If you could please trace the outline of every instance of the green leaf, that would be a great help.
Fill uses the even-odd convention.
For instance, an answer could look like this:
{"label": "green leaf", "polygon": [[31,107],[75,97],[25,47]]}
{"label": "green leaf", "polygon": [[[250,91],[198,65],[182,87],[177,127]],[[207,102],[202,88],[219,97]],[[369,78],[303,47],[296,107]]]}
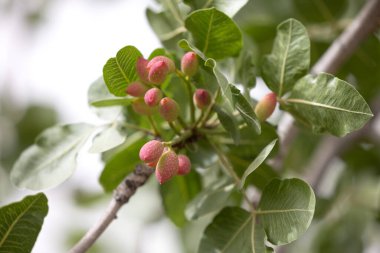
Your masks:
{"label": "green leaf", "polygon": [[221,59],[232,56],[238,55],[242,47],[242,35],[239,29],[232,19],[222,12],[214,8],[204,9],[192,12],[185,20],[185,26],[191,33],[195,43],[195,46],[198,48],[208,57],[216,59]]}
{"label": "green leaf", "polygon": [[139,151],[146,141],[142,133],[138,132],[128,137],[127,141],[108,159],[106,160],[106,164],[101,174],[99,179],[100,183],[103,187],[103,189],[107,192],[114,190],[117,186],[128,174],[132,172],[135,168],[141,161],[139,157]]}
{"label": "green leaf", "polygon": [[235,145],[239,145],[240,139],[240,134],[237,123],[234,116],[230,113],[225,110],[221,107],[214,104],[213,109],[217,114],[218,118],[221,123],[223,127],[231,136],[234,141]]}
{"label": "green leaf", "polygon": [[231,90],[236,109],[237,109],[242,117],[249,127],[253,129],[259,134],[261,133],[261,128],[260,123],[256,117],[255,113],[252,106],[251,105],[248,101],[241,93],[239,89],[238,89],[234,86],[230,84],[230,90]]}
{"label": "green leaf", "polygon": [[252,219],[252,215],[248,212],[238,207],[226,207],[216,216],[212,222],[206,229],[201,241],[198,253],[208,253],[212,252],[225,253],[267,253],[264,242],[265,238],[265,234],[263,230],[260,226],[253,224]]}
{"label": "green leaf", "polygon": [[294,178],[282,180],[275,179],[270,182],[265,188],[262,195],[258,209],[256,212],[260,219],[270,242],[275,245],[281,245],[289,243],[295,240],[305,232],[311,223],[315,208],[315,196],[310,186],[305,182],[299,179]]}
{"label": "green leaf", "polygon": [[355,88],[348,83],[329,74],[323,73],[315,76],[308,75],[298,81],[295,86],[290,97],[284,101],[292,113],[299,117],[312,127],[313,131],[318,133],[327,131],[336,136],[343,136],[353,131],[361,128],[373,115],[367,103]]}
{"label": "green leaf", "polygon": [[111,94],[107,88],[107,87],[102,77],[101,77],[91,84],[91,85],[88,91],[88,102],[91,106],[98,107],[119,106],[126,106],[130,104],[133,99],[129,98],[123,98],[117,97]]}
{"label": "green leaf", "polygon": [[137,80],[138,76],[136,70],[136,63],[138,59],[143,56],[138,49],[133,46],[127,46],[119,50],[115,58],[110,58],[105,65],[103,69],[103,74],[104,80],[107,86],[109,91],[116,96],[126,96],[125,90],[128,85],[132,82]]}
{"label": "green leaf", "polygon": [[340,16],[345,13],[349,4],[349,0],[337,0],[333,1],[325,0],[312,1],[296,0],[292,0],[293,4],[298,14],[308,21],[315,22],[331,22],[335,20],[339,20]]}
{"label": "green leaf", "polygon": [[11,180],[16,186],[33,190],[39,190],[55,186],[61,183],[71,176],[76,166],[76,157],[79,150],[84,143],[94,130],[94,126],[87,124],[81,123],[76,124],[51,127],[44,131],[41,135],[37,137],[35,144],[24,151],[16,162],[11,172]]}
{"label": "green leaf", "polygon": [[44,221],[44,219],[48,212],[47,197],[42,193],[38,193],[38,194],[26,197],[22,200],[5,206],[0,209],[0,252],[5,253],[20,253],[31,252],[42,226]]}
{"label": "green leaf", "polygon": [[262,164],[268,156],[273,149],[277,141],[277,140],[278,139],[274,140],[264,148],[261,152],[255,159],[248,167],[245,171],[241,179],[239,187],[241,189],[243,188],[246,180],[248,176]]}
{"label": "green leaf", "polygon": [[191,171],[190,173],[185,176],[176,176],[169,181],[162,185],[161,184],[160,190],[166,214],[171,220],[175,225],[180,227],[184,226],[186,222],[185,211],[187,205],[197,194],[201,188],[201,184],[199,175],[195,171]]}
{"label": "green leaf", "polygon": [[124,142],[126,138],[126,134],[122,129],[120,125],[119,125],[115,122],[96,135],[93,139],[92,145],[89,151],[89,152],[94,153],[101,153],[116,147],[120,145]]}
{"label": "green leaf", "polygon": [[219,179],[206,188],[201,192],[188,204],[185,212],[186,216],[189,220],[193,220],[215,211],[219,210],[222,207],[226,205],[226,202],[229,197],[234,189],[235,184],[228,178]]}
{"label": "green leaf", "polygon": [[228,16],[233,17],[240,9],[244,7],[248,1],[249,0],[236,0],[232,1],[226,0],[215,0],[211,1],[197,0],[184,0],[185,3],[191,6],[195,9],[201,9],[208,8],[212,6],[228,15]]}
{"label": "green leaf", "polygon": [[264,57],[262,68],[262,75],[264,80],[268,87],[280,97],[284,94],[292,89],[297,80],[306,74],[309,68],[310,60],[310,43],[306,29],[300,22],[294,19],[288,19],[280,24],[277,28],[277,36],[276,36],[271,54]]}

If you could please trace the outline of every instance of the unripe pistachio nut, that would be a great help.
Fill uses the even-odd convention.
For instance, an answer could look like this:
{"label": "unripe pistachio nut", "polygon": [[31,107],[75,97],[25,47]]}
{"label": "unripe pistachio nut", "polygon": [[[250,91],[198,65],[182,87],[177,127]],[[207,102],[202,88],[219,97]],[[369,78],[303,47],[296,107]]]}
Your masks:
{"label": "unripe pistachio nut", "polygon": [[182,57],[181,62],[181,69],[184,74],[191,77],[195,75],[198,69],[199,64],[197,56],[194,52],[188,52]]}
{"label": "unripe pistachio nut", "polygon": [[161,98],[159,105],[159,112],[160,114],[166,121],[171,122],[177,119],[177,118],[179,114],[179,106],[173,99],[166,97],[162,99]]}
{"label": "unripe pistachio nut", "polygon": [[145,83],[149,83],[148,74],[149,74],[149,70],[147,66],[149,62],[149,61],[143,58],[143,57],[139,57],[137,61],[136,66],[137,73],[141,81]]}
{"label": "unripe pistachio nut", "polygon": [[194,104],[200,109],[204,109],[205,108],[209,105],[210,105],[211,101],[211,96],[209,92],[207,90],[203,89],[197,89],[194,94],[193,97]]}
{"label": "unripe pistachio nut", "polygon": [[145,93],[148,89],[148,87],[144,85],[144,84],[139,81],[135,81],[135,82],[130,83],[126,89],[126,93],[131,96],[136,97],[143,97]]}
{"label": "unripe pistachio nut", "polygon": [[178,171],[178,175],[184,175],[189,173],[191,169],[191,163],[189,158],[185,155],[180,154],[179,156],[178,154],[178,160],[179,166]]}
{"label": "unripe pistachio nut", "polygon": [[162,98],[163,95],[162,94],[161,90],[157,88],[151,88],[146,92],[144,96],[144,100],[147,105],[151,107],[157,106]]}
{"label": "unripe pistachio nut", "polygon": [[258,103],[255,108],[255,113],[257,117],[260,121],[264,121],[270,117],[275,109],[277,101],[275,93],[268,93],[270,94],[266,94]]}
{"label": "unripe pistachio nut", "polygon": [[160,158],[156,166],[156,172],[155,170],[156,177],[160,184],[163,184],[177,174],[179,166],[178,157],[175,152],[171,150],[166,150],[168,151],[164,151],[164,152]]}
{"label": "unripe pistachio nut", "polygon": [[148,70],[149,69],[156,63],[160,61],[163,61],[168,67],[168,73],[174,73],[175,71],[175,65],[173,61],[169,58],[165,56],[157,56],[150,60],[147,66]]}
{"label": "unripe pistachio nut", "polygon": [[165,80],[169,72],[169,68],[167,64],[163,61],[158,61],[152,65],[149,69],[149,71],[148,78],[150,82],[157,85],[162,84]]}
{"label": "unripe pistachio nut", "polygon": [[139,155],[140,159],[149,165],[149,166],[154,167],[158,161],[162,154],[164,150],[164,146],[160,141],[154,140],[152,140],[144,144],[140,150]]}

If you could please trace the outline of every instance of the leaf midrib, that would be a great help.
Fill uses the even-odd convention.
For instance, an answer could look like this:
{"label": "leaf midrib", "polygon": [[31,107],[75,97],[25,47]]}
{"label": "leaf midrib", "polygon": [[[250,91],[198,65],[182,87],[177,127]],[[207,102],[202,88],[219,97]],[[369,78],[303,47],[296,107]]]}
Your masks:
{"label": "leaf midrib", "polygon": [[364,112],[350,110],[338,107],[320,103],[312,101],[310,101],[302,99],[295,99],[289,98],[291,99],[286,99],[286,102],[302,104],[319,107],[340,111],[347,112],[347,113],[360,114],[367,115],[372,117],[373,115],[372,113],[368,113]]}
{"label": "leaf midrib", "polygon": [[280,213],[297,212],[314,212],[314,210],[310,209],[299,209],[296,208],[292,209],[283,209],[275,210],[277,209],[269,210],[259,210],[255,211],[255,214],[259,215],[268,214]]}
{"label": "leaf midrib", "polygon": [[13,229],[13,228],[16,224],[21,218],[34,204],[34,203],[42,197],[42,195],[41,194],[38,198],[34,199],[24,211],[20,213],[12,223],[8,230],[6,232],[3,238],[0,242],[0,248],[6,240],[9,235]]}
{"label": "leaf midrib", "polygon": [[283,60],[281,68],[280,76],[280,80],[279,95],[281,98],[282,94],[284,83],[285,68],[287,60],[288,53],[290,45],[292,35],[291,37],[291,35],[293,27],[293,21],[291,21],[289,26],[289,30],[288,32],[289,34]]}
{"label": "leaf midrib", "polygon": [[205,45],[203,51],[203,52],[206,56],[207,49],[208,51],[209,38],[211,31],[212,24],[214,17],[215,9],[213,9],[211,15],[208,27],[207,35],[206,36]]}
{"label": "leaf midrib", "polygon": [[120,64],[119,63],[118,57],[116,55],[115,60],[117,65],[124,78],[127,83],[127,84],[131,83],[131,82],[124,72]]}
{"label": "leaf midrib", "polygon": [[247,226],[252,219],[252,217],[253,216],[249,215],[248,219],[244,222],[240,228],[236,231],[227,243],[220,252],[221,253],[225,252],[225,251],[231,244],[238,235],[245,227],[246,226]]}

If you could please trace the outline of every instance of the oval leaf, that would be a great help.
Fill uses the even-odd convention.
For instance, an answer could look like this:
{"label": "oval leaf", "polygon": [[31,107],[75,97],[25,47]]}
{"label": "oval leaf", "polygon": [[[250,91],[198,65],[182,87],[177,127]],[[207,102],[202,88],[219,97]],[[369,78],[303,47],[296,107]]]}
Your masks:
{"label": "oval leaf", "polygon": [[274,147],[277,141],[277,140],[278,139],[274,140],[264,148],[251,164],[248,167],[245,171],[241,179],[239,187],[241,189],[243,188],[246,180],[248,176],[262,164],[268,156]]}
{"label": "oval leaf", "polygon": [[271,90],[281,97],[282,95],[291,90],[297,80],[308,72],[310,61],[310,43],[306,29],[301,23],[294,19],[288,19],[280,24],[277,28],[277,36],[276,36],[271,54],[264,57],[262,69],[262,75],[265,82]]}
{"label": "oval leaf", "polygon": [[11,180],[16,186],[33,190],[39,190],[55,186],[61,183],[71,176],[76,166],[76,158],[78,151],[93,131],[94,127],[88,124],[81,123],[76,124],[52,127],[44,131],[36,140],[35,144],[24,151],[16,162],[11,172]]}
{"label": "oval leaf", "polygon": [[300,118],[312,127],[313,131],[318,133],[327,131],[336,136],[343,136],[362,127],[373,115],[367,103],[359,93],[352,85],[329,74],[323,73],[315,76],[308,75],[298,81],[295,86],[289,98],[285,100],[290,109],[290,113],[295,113],[295,116]]}
{"label": "oval leaf", "polygon": [[212,252],[225,253],[264,253],[269,252],[265,246],[265,233],[261,226],[252,222],[253,218],[250,213],[238,207],[226,207],[216,216],[212,222],[206,229],[201,241],[198,253],[208,253]]}
{"label": "oval leaf", "polygon": [[128,84],[139,79],[136,70],[136,63],[138,58],[142,56],[138,49],[132,46],[127,46],[119,50],[115,58],[110,58],[107,62],[103,68],[103,74],[104,80],[107,86],[109,91],[116,96],[126,96],[125,90]]}
{"label": "oval leaf", "polygon": [[264,189],[257,212],[256,213],[260,216],[260,220],[263,225],[269,241],[275,245],[281,245],[289,243],[295,240],[306,231],[310,224],[315,210],[315,196],[313,191],[307,183],[299,179],[298,178],[281,180],[277,179],[272,180]]}
{"label": "oval leaf", "polygon": [[208,57],[216,59],[222,59],[226,57],[238,55],[242,47],[242,35],[239,29],[232,19],[222,12],[214,8],[204,9],[192,12],[185,20],[185,26],[192,34],[196,47],[200,49]]}
{"label": "oval leaf", "polygon": [[117,97],[111,94],[107,88],[107,87],[102,77],[101,77],[91,84],[91,85],[88,91],[88,102],[91,106],[98,107],[119,106],[125,106],[129,105],[132,101],[134,99],[130,98],[123,98]]}
{"label": "oval leaf", "polygon": [[253,108],[246,98],[242,95],[239,89],[234,86],[230,84],[230,89],[232,93],[233,99],[235,103],[235,107],[239,112],[242,117],[248,126],[254,130],[258,134],[262,133],[261,132],[261,128],[260,123],[256,117],[256,115],[253,109]]}
{"label": "oval leaf", "polygon": [[233,190],[235,184],[231,182],[230,178],[225,178],[223,179],[219,179],[206,188],[201,192],[188,204],[185,212],[186,216],[189,220],[193,220],[210,213],[215,211],[226,205],[226,202]]}
{"label": "oval leaf", "polygon": [[116,123],[114,123],[99,133],[93,138],[93,142],[89,152],[94,153],[101,153],[116,147],[124,142],[126,138],[126,133],[123,132],[121,127]]}
{"label": "oval leaf", "polygon": [[48,212],[47,197],[42,193],[25,197],[22,201],[13,203],[3,207],[0,210],[0,222],[1,226],[0,231],[0,252],[5,252],[20,253],[31,252],[42,226],[44,221],[44,219]]}
{"label": "oval leaf", "polygon": [[218,118],[221,123],[223,127],[231,136],[234,141],[235,145],[239,145],[240,139],[240,134],[237,123],[234,116],[230,113],[225,110],[221,107],[214,104],[213,109],[217,114]]}

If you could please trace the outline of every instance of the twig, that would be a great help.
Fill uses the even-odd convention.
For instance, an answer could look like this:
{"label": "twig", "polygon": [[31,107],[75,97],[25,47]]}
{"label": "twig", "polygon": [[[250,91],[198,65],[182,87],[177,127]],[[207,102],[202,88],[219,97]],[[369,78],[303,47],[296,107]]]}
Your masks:
{"label": "twig", "polygon": [[114,196],[105,212],[99,221],[93,225],[82,238],[68,253],[82,253],[87,251],[95,242],[99,237],[116,217],[117,213],[122,206],[126,204],[140,186],[144,185],[147,180],[154,170],[144,165],[137,165],[133,173],[127,176],[119,185],[114,192]]}
{"label": "twig", "polygon": [[[354,52],[358,45],[364,40],[380,26],[380,0],[369,0],[362,9],[358,15],[351,24],[347,28],[334,42],[314,66],[311,71],[311,73],[316,73],[325,72],[334,74],[342,65]],[[279,132],[281,143],[281,147],[279,155],[274,159],[273,166],[278,169],[282,167],[283,163],[283,158],[286,157],[286,153],[289,149],[290,145],[298,133],[298,128],[294,125],[294,120],[290,114],[285,113],[279,124]]]}

